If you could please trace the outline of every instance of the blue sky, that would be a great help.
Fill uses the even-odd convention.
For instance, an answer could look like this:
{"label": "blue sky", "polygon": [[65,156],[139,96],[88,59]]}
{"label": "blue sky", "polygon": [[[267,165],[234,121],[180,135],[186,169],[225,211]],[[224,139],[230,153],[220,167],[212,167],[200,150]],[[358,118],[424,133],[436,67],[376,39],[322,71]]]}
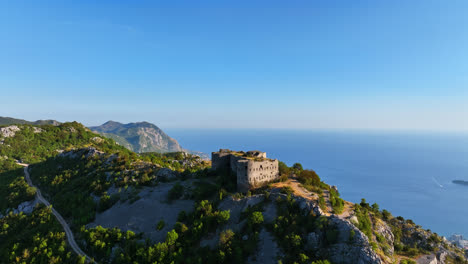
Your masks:
{"label": "blue sky", "polygon": [[0,1],[0,116],[11,116],[30,120],[41,119],[76,120],[88,125],[97,125],[109,120],[126,122],[147,120],[165,128],[258,128],[327,129],[429,130],[468,131],[468,1],[346,1]]}

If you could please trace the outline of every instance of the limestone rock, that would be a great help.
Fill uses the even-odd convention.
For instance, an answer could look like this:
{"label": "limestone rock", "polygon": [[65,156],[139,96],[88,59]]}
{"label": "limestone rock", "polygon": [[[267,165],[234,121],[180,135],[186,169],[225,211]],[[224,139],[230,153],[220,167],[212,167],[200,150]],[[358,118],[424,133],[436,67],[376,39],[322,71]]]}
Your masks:
{"label": "limestone rock", "polygon": [[105,140],[99,137],[94,137],[92,138],[91,139],[91,140],[97,143],[101,143]]}
{"label": "limestone rock", "polygon": [[40,133],[44,130],[41,128],[37,127],[33,127],[33,133]]}
{"label": "limestone rock", "polygon": [[312,232],[307,235],[307,239],[306,248],[310,250],[316,251],[320,249],[321,245],[321,242],[319,234],[315,233],[316,232]]}
{"label": "limestone rock", "polygon": [[354,215],[348,220],[355,225],[358,225],[359,223],[359,222],[358,218]]}
{"label": "limestone rock", "polygon": [[25,213],[26,214],[31,214],[35,207],[38,202],[38,200],[36,199],[33,200],[24,202],[20,204],[19,204],[17,208],[12,210],[12,211],[14,214],[18,214],[21,212]]}
{"label": "limestone rock", "polygon": [[14,125],[11,125],[11,126],[0,128],[0,135],[2,135],[4,137],[14,137],[16,132],[20,131],[21,130],[18,126]]}
{"label": "limestone rock", "polygon": [[430,255],[424,255],[417,259],[417,263],[420,264],[439,264],[439,262],[436,256],[437,255],[432,254]]}
{"label": "limestone rock", "polygon": [[389,255],[393,255],[394,251],[394,236],[391,230],[391,229],[385,222],[381,221],[377,221],[376,223],[375,230],[377,233],[381,235],[385,238],[386,242],[389,246],[388,252],[385,252]]}
{"label": "limestone rock", "polygon": [[[383,263],[379,256],[373,251],[367,237],[361,231],[348,221],[331,215],[329,222],[330,226],[333,226],[338,232],[337,242],[327,248],[329,258],[332,263],[353,264],[379,264]],[[354,236],[350,238],[351,231],[354,231]]]}
{"label": "limestone rock", "polygon": [[264,201],[264,195],[256,195],[252,196],[245,198],[245,204],[242,210],[243,211],[247,210],[250,207],[252,207],[263,201]]}
{"label": "limestone rock", "polygon": [[98,151],[96,148],[92,147],[88,147],[90,148],[85,149],[85,154],[87,151],[86,158],[87,158],[98,155],[102,155],[105,153],[101,151]]}

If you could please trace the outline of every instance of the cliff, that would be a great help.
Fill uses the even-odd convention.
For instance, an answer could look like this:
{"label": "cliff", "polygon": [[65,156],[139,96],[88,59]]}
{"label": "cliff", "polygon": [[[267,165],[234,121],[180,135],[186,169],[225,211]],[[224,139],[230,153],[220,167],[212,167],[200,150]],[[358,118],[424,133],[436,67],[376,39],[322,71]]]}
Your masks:
{"label": "cliff", "polygon": [[121,145],[133,151],[141,153],[142,152],[157,152],[161,153],[168,152],[178,152],[183,150],[177,141],[169,136],[156,125],[146,122],[141,122],[124,124],[112,121],[109,121],[100,126],[90,127],[90,129],[105,136],[113,139]]}

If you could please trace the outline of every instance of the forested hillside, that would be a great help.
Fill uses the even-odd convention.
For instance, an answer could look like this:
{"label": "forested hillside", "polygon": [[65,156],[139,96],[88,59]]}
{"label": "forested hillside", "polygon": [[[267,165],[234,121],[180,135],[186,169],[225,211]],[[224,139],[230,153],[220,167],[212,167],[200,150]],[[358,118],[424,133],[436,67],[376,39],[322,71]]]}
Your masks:
{"label": "forested hillside", "polygon": [[0,257],[6,263],[85,263],[85,258],[74,253],[68,244],[63,230],[49,208],[37,202],[35,195],[38,190],[26,184],[22,167],[16,161],[30,164],[28,170],[34,184],[41,190],[42,194],[63,217],[74,232],[77,243],[84,252],[98,263],[333,263],[412,263],[420,257],[445,263],[466,263],[464,253],[436,234],[402,217],[394,217],[391,213],[365,201],[355,204],[342,200],[336,187],[326,185],[313,170],[304,169],[297,163],[290,167],[280,161],[281,179],[262,188],[243,193],[236,192],[236,177],[230,171],[210,171],[210,163],[197,156],[182,152],[162,154],[158,153],[137,154],[109,139],[94,133],[79,123],[73,122],[56,126],[46,125],[37,126],[26,124],[0,127]]}

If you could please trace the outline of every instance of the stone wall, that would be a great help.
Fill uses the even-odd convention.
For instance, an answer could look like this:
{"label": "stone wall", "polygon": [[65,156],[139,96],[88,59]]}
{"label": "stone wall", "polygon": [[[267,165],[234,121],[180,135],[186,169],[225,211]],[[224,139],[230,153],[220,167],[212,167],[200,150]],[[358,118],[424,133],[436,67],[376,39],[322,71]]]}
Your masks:
{"label": "stone wall", "polygon": [[248,164],[247,179],[251,187],[256,188],[261,186],[267,183],[277,179],[279,176],[278,160],[265,160],[263,161],[249,161]]}
{"label": "stone wall", "polygon": [[212,168],[216,170],[230,167],[230,159],[231,155],[230,153],[220,152],[212,152]]}

